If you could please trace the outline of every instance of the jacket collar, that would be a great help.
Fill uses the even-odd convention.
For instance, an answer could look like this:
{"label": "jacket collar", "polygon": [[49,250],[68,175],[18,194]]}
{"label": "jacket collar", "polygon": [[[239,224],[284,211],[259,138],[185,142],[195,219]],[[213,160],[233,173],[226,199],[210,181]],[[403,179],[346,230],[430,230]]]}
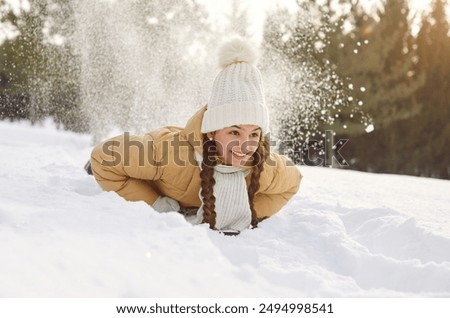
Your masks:
{"label": "jacket collar", "polygon": [[203,115],[207,108],[207,106],[204,106],[195,113],[188,121],[183,131],[182,132],[188,141],[193,147],[198,154],[203,155],[203,146],[202,148],[203,140],[203,135],[201,132],[201,126],[203,118]]}

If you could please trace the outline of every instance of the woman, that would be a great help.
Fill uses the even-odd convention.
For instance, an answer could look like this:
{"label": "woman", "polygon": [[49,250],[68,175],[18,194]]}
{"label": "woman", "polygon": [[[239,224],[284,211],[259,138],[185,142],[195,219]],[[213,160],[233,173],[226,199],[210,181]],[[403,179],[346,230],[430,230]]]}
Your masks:
{"label": "woman", "polygon": [[299,170],[284,156],[269,153],[269,144],[266,136],[269,124],[268,112],[265,104],[262,80],[259,70],[254,66],[256,55],[252,47],[242,38],[235,38],[223,45],[219,51],[219,63],[222,69],[214,81],[212,92],[208,105],[199,110],[188,122],[184,128],[174,127],[164,127],[142,136],[131,136],[127,134],[107,140],[94,148],[91,158],[91,169],[97,181],[105,191],[114,191],[129,201],[144,201],[160,212],[177,211],[183,213],[194,211],[193,215],[187,218],[194,224],[208,223],[211,229],[218,230],[226,234],[236,234],[245,229],[257,226],[258,222],[278,212],[298,190],[301,178]]}

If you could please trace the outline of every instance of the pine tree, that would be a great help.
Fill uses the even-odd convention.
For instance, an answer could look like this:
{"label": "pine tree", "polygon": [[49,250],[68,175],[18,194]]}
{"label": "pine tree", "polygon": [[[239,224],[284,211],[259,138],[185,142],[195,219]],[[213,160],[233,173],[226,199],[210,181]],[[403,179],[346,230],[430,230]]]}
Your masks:
{"label": "pine tree", "polygon": [[418,52],[419,56],[418,71],[426,73],[426,84],[415,96],[423,105],[423,109],[410,123],[414,130],[414,134],[411,139],[412,156],[411,160],[416,164],[412,167],[418,175],[446,178],[450,178],[450,151],[448,146],[450,142],[450,109],[449,105],[450,95],[450,59],[450,48],[449,25],[445,11],[446,0],[434,0],[431,15],[424,18],[418,37]]}
{"label": "pine tree", "polygon": [[[417,70],[417,53],[415,41],[410,32],[410,22],[408,18],[409,11],[405,0],[399,1],[387,0],[376,16],[370,16],[357,6],[353,7],[349,14],[354,27],[346,34],[338,34],[332,41],[330,47],[331,53],[326,51],[335,66],[336,71],[341,77],[349,79],[352,91],[352,102],[368,114],[371,118],[365,118],[359,114],[342,112],[332,129],[351,138],[345,149],[347,156],[351,158],[351,168],[378,172],[411,173],[410,169],[406,167],[405,153],[409,151],[405,135],[408,131],[404,123],[418,114],[421,110],[422,105],[414,95],[424,84],[424,73]],[[370,134],[360,128],[352,129],[350,123],[356,119],[361,119],[366,125],[366,129]],[[367,130],[372,122],[375,127],[375,131]]]}
{"label": "pine tree", "polygon": [[1,116],[5,118],[27,118],[34,122],[48,116],[53,116],[56,122],[63,124],[67,128],[75,129],[79,128],[79,88],[77,84],[78,78],[76,63],[67,39],[70,34],[73,21],[73,16],[70,10],[70,4],[68,0],[37,0],[30,3],[30,7],[20,12],[9,12],[5,19],[17,28],[18,36],[4,42],[0,47],[0,52],[3,84],[0,88],[1,104],[2,109]]}
{"label": "pine tree", "polygon": [[2,117],[17,118],[29,118],[35,121],[39,118],[40,111],[39,107],[35,101],[39,98],[39,83],[44,80],[45,58],[45,49],[42,31],[44,21],[41,19],[40,12],[44,9],[40,6],[32,6],[29,11],[20,12],[20,16],[12,12],[7,13],[6,21],[17,28],[18,34],[16,38],[6,40],[0,47],[0,61],[2,68],[2,80],[3,84],[1,88]]}
{"label": "pine tree", "polygon": [[[340,36],[329,48],[338,52],[334,52],[334,64],[339,75],[351,81],[352,95],[352,100],[364,109],[373,119],[376,129],[380,129],[397,120],[411,117],[420,110],[420,105],[410,101],[412,94],[424,84],[424,78],[417,75],[414,71],[415,66],[414,62],[417,54],[414,49],[414,42],[410,33],[410,23],[407,18],[409,12],[406,0],[386,0],[383,9],[378,11],[379,22],[360,9],[354,7],[351,13],[355,22],[354,28],[344,37]],[[360,134],[364,131],[350,133],[354,135]]]}

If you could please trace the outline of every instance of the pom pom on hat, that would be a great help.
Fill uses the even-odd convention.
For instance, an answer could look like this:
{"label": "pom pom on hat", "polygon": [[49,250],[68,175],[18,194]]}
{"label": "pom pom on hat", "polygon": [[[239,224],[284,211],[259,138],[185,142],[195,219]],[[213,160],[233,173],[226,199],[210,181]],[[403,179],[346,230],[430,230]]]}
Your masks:
{"label": "pom pom on hat", "polygon": [[219,48],[218,53],[218,60],[220,68],[225,68],[230,65],[235,63],[244,62],[255,66],[257,59],[258,55],[256,51],[252,45],[248,41],[241,37],[237,36],[226,42]]}

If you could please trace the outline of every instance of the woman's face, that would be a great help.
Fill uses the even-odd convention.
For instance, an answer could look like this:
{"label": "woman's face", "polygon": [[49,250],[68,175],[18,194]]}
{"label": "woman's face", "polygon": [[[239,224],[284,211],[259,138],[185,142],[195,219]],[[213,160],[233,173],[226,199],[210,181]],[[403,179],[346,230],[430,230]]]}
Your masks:
{"label": "woman's face", "polygon": [[258,126],[252,125],[237,125],[225,128],[212,133],[207,134],[208,138],[213,138],[216,142],[218,156],[222,159],[224,164],[237,167],[244,166],[246,162],[250,160],[254,152],[257,150],[259,142],[261,138],[261,130]]}

